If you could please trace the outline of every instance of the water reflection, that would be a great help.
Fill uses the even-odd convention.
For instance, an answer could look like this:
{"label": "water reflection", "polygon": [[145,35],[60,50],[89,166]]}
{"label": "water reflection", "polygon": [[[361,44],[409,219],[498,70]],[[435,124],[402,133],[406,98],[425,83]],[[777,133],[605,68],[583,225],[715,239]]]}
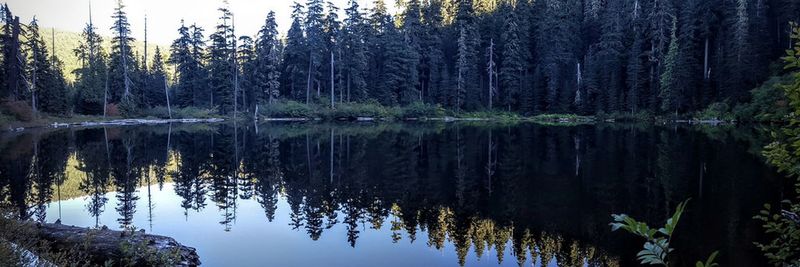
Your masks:
{"label": "water reflection", "polygon": [[[198,227],[202,221],[214,219],[219,225],[209,231],[236,232],[237,227],[258,231],[236,217],[262,212],[262,224],[276,224],[285,215],[288,228],[304,233],[310,242],[317,242],[328,233],[341,235],[342,245],[357,248],[361,237],[373,233],[386,234],[389,242],[422,245],[440,252],[451,248],[455,255],[448,264],[473,265],[612,266],[629,264],[638,246],[608,231],[609,214],[624,212],[651,222],[665,218],[676,203],[690,197],[696,198],[678,236],[679,262],[687,263],[714,250],[723,250],[723,262],[758,263],[763,261],[750,245],[759,226],[749,219],[763,203],[773,201],[781,190],[770,184],[780,179],[747,149],[758,141],[748,129],[697,129],[612,125],[565,127],[440,124],[354,124],[347,125],[295,124],[229,125],[225,124],[80,129],[10,134],[0,140],[0,196],[4,205],[12,206],[20,217],[43,221],[79,217],[92,219],[65,223],[85,225],[148,228],[164,235],[180,235],[179,227]],[[180,238],[189,245],[199,246],[202,260],[212,265],[251,255],[221,255]],[[254,243],[240,236],[228,246],[250,247]],[[81,203],[81,210],[61,211],[61,203]],[[153,219],[154,210],[177,209],[177,214],[160,212],[161,219]],[[423,252],[418,252],[402,252],[413,258]],[[497,260],[470,261],[491,256]],[[231,238],[221,234],[214,239]],[[103,220],[110,215],[115,221]]]}

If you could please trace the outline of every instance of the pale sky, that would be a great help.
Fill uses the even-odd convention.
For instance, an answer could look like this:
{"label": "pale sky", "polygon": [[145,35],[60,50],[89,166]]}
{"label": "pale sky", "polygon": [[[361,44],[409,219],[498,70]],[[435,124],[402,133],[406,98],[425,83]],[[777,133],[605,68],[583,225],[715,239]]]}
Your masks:
{"label": "pale sky", "polygon": [[[176,37],[181,18],[188,24],[196,23],[204,28],[206,37],[212,32],[219,16],[218,7],[222,6],[222,0],[124,0],[134,39],[142,41],[144,36],[144,18],[146,13],[148,24],[148,41],[161,45],[169,45]],[[89,17],[89,0],[7,0],[10,10],[25,23],[30,22],[33,16],[37,17],[40,27],[47,28],[54,27],[61,30],[79,32],[85,27]],[[263,25],[269,11],[275,11],[281,34],[285,34],[291,23],[290,17],[293,0],[229,0],[231,10],[235,17],[236,34],[254,36]],[[117,0],[91,0],[93,22],[103,36],[110,36],[112,21],[111,16]],[[330,0],[343,10],[346,6],[348,0]],[[369,8],[372,4],[372,0],[358,0],[362,8]],[[390,11],[394,13],[394,1],[386,1]],[[345,18],[342,10],[339,19]],[[305,4],[305,0],[299,1]]]}

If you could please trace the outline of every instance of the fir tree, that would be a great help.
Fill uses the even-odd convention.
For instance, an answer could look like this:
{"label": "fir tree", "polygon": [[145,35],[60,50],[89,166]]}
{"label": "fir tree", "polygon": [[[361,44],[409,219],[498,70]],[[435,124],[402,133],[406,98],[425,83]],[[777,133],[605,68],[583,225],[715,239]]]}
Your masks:
{"label": "fir tree", "polygon": [[36,18],[28,25],[26,32],[27,45],[27,54],[30,58],[27,67],[28,71],[26,76],[36,80],[32,82],[30,91],[34,93],[35,98],[31,102],[36,104],[33,108],[46,112],[54,114],[67,114],[69,105],[67,87],[65,80],[58,61],[54,56],[50,56],[45,42],[40,34],[40,30]]}

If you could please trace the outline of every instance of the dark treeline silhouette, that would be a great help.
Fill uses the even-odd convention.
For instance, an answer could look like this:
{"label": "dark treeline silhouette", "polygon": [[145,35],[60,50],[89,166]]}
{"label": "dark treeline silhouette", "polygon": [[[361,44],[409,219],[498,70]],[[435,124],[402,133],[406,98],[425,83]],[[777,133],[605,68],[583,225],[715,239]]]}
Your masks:
{"label": "dark treeline silhouette", "polygon": [[[563,127],[544,127],[535,125],[482,127],[462,125],[392,124],[347,126],[275,124],[271,125],[172,126],[69,130],[39,133],[8,134],[0,143],[0,195],[3,205],[11,207],[23,218],[46,221],[45,205],[56,200],[84,196],[86,215],[97,219],[105,212],[116,212],[118,227],[130,227],[134,216],[147,216],[153,205],[180,205],[186,212],[213,209],[219,211],[220,230],[235,230],[237,209],[243,201],[257,201],[263,209],[265,222],[275,220],[278,201],[283,198],[289,205],[290,226],[317,241],[332,225],[342,225],[348,233],[340,238],[355,247],[360,233],[374,229],[389,229],[395,242],[413,241],[425,234],[429,246],[439,249],[452,242],[462,263],[471,248],[479,255],[490,250],[505,251],[511,248],[521,264],[532,254],[545,262],[555,256],[560,264],[587,261],[598,266],[624,262],[639,245],[622,242],[606,229],[610,214],[621,211],[657,223],[680,201],[693,196],[693,206],[677,239],[681,259],[692,260],[713,250],[724,249],[723,262],[756,263],[761,260],[748,241],[758,225],[739,218],[750,218],[760,207],[760,203],[777,201],[779,176],[764,166],[760,158],[747,152],[746,144],[761,145],[745,131],[714,128],[705,133],[685,128],[662,128],[631,125]],[[171,183],[180,203],[152,203],[148,196],[166,183]],[[116,207],[106,207],[109,198],[117,198]],[[742,168],[728,167],[733,160]]]}
{"label": "dark treeline silhouette", "polygon": [[[239,112],[255,113],[258,106],[288,100],[334,106],[338,103],[377,102],[388,106],[418,103],[437,104],[452,110],[508,110],[527,114],[548,113],[681,113],[699,110],[714,102],[738,103],[749,100],[749,91],[775,72],[769,66],[789,45],[789,21],[800,19],[800,4],[793,0],[446,0],[399,0],[398,14],[390,14],[383,0],[375,0],[368,11],[352,0],[344,8],[318,0],[294,3],[291,26],[285,36],[278,33],[274,12],[268,14],[260,31],[250,36],[235,31],[234,17],[225,2],[219,10],[219,24],[213,29],[204,29],[186,21],[177,26],[177,36],[166,59],[159,50],[153,56],[134,54],[132,32],[121,0],[113,15],[113,33],[111,51],[104,51],[91,17],[83,33],[83,42],[75,50],[82,64],[75,72],[76,80],[67,91],[57,59],[48,60],[46,45],[42,43],[35,21],[22,26],[6,4],[3,8],[3,74],[0,95],[15,100],[23,100],[48,112],[100,114],[112,107],[131,114],[139,108],[165,106],[170,98],[176,106],[210,108],[224,114]],[[166,73],[164,64],[174,64],[175,73]]]}

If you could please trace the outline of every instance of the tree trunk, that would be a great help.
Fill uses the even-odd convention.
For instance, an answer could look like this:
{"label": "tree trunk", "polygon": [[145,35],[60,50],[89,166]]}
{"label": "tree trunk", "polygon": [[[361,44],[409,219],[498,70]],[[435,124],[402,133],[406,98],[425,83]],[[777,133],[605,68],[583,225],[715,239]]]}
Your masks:
{"label": "tree trunk", "polygon": [[164,83],[166,100],[168,109],[169,118],[172,119],[170,102],[168,90],[168,88],[167,79],[165,75],[164,79]]}
{"label": "tree trunk", "polygon": [[330,76],[331,80],[330,97],[330,101],[331,109],[335,109],[335,103],[334,105],[335,99],[335,89],[334,68],[334,62],[335,60],[333,51],[332,50],[330,54],[331,56],[331,67]]}

